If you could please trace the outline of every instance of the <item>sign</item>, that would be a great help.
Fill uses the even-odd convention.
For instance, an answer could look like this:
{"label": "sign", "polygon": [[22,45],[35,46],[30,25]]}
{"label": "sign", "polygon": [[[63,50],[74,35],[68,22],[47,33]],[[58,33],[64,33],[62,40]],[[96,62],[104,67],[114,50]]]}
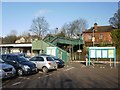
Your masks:
{"label": "sign", "polygon": [[77,50],[77,52],[82,52],[82,50]]}
{"label": "sign", "polygon": [[95,37],[92,37],[92,42],[96,41],[95,40]]}
{"label": "sign", "polygon": [[97,56],[95,57],[100,58],[102,57],[101,52],[101,50],[97,50],[97,54],[96,52]]}
{"label": "sign", "polygon": [[114,66],[116,66],[116,48],[114,47],[89,47],[89,66],[90,64],[90,58],[111,58],[109,59],[114,58]]}
{"label": "sign", "polygon": [[114,58],[114,50],[108,50],[108,57],[110,58]]}
{"label": "sign", "polygon": [[102,50],[102,58],[107,58],[108,57],[107,52],[107,50]]}
{"label": "sign", "polygon": [[45,52],[49,55],[56,56],[56,52],[57,48],[55,47],[47,47],[47,52]]}
{"label": "sign", "polygon": [[90,53],[91,53],[90,56],[91,58],[95,58],[95,50],[91,50]]}

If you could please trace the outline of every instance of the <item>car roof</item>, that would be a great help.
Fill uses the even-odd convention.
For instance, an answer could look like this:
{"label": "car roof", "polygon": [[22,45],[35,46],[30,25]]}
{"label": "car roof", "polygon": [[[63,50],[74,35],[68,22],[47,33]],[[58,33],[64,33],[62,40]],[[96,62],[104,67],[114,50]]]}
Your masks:
{"label": "car roof", "polygon": [[37,56],[49,56],[51,55],[45,54],[40,54]]}
{"label": "car roof", "polygon": [[52,57],[48,55],[37,55],[39,56],[35,56],[38,57]]}
{"label": "car roof", "polygon": [[8,54],[1,54],[4,55],[16,56],[21,55],[17,53],[10,53]]}

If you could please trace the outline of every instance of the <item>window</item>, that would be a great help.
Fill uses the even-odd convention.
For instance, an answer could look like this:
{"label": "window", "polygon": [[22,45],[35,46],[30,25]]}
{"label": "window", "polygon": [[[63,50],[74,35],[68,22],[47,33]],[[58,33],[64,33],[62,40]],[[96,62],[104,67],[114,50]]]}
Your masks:
{"label": "window", "polygon": [[46,57],[47,61],[55,61],[50,57]]}
{"label": "window", "polygon": [[36,57],[34,57],[29,60],[31,61],[36,61]]}
{"label": "window", "polygon": [[25,57],[21,56],[18,57],[19,62],[28,62],[28,61]]}
{"label": "window", "polygon": [[29,60],[31,61],[43,61],[45,60],[41,57],[34,57]]}
{"label": "window", "polygon": [[45,60],[41,57],[36,57],[36,61],[43,61]]}
{"label": "window", "polygon": [[99,39],[103,39],[103,34],[100,34],[100,35]]}
{"label": "window", "polygon": [[17,61],[17,57],[15,56],[7,56],[7,60],[16,61]]}
{"label": "window", "polygon": [[91,40],[92,40],[92,36],[93,35],[89,34],[88,39]]}
{"label": "window", "polygon": [[2,59],[5,60],[6,60],[6,55],[2,55]]}

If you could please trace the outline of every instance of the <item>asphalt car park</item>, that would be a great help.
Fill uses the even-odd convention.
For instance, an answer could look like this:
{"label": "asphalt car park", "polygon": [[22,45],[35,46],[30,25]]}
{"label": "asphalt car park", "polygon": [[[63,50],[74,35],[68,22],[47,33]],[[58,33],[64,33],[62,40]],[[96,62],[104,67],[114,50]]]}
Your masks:
{"label": "asphalt car park", "polygon": [[117,63],[117,67],[110,67],[109,64],[104,65],[104,68],[102,68],[98,66],[85,66],[83,63],[79,62],[70,62],[62,68],[60,68],[56,71],[51,71],[48,73],[44,73],[41,71],[40,71],[36,74],[35,74],[24,76],[19,77],[3,81],[2,83],[2,87],[3,89],[6,88],[118,88],[119,84],[118,74],[119,64],[120,63]]}

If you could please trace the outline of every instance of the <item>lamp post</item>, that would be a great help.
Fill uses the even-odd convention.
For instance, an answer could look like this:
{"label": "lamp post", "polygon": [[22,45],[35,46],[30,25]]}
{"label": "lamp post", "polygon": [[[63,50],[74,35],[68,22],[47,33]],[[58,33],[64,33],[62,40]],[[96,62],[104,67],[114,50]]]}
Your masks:
{"label": "lamp post", "polygon": [[80,48],[80,40],[82,35],[80,34],[78,34],[79,38],[79,48],[77,52],[79,53],[79,61],[80,59],[80,53],[82,52]]}
{"label": "lamp post", "polygon": [[92,36],[93,47],[94,47],[95,38],[94,33],[94,28],[92,28],[93,38]]}

